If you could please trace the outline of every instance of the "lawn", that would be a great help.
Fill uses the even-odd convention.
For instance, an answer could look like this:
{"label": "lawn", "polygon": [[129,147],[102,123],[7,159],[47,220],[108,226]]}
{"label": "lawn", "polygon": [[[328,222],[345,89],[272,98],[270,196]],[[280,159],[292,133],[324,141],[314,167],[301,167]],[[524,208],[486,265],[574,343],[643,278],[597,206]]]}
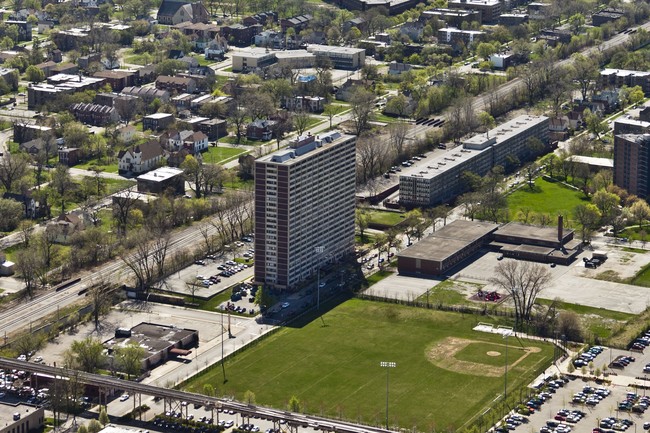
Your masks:
{"label": "lawn", "polygon": [[562,214],[569,210],[571,213],[576,206],[585,202],[584,193],[567,187],[558,182],[551,182],[540,177],[535,180],[535,186],[531,189],[527,186],[522,187],[508,196],[508,203],[510,218],[515,219],[518,212],[522,209],[530,209],[533,214],[549,214],[554,220],[558,214]]}
{"label": "lawn", "polygon": [[[472,331],[477,317],[352,299],[325,313],[321,320],[315,320],[300,327],[283,329],[227,361],[225,367],[227,382],[223,378],[221,368],[214,368],[195,378],[186,385],[188,391],[202,392],[204,383],[211,383],[220,395],[229,395],[241,400],[248,389],[254,393],[258,404],[286,408],[289,399],[295,394],[304,412],[380,425],[384,423],[386,395],[386,370],[380,367],[380,361],[394,361],[398,365],[390,371],[389,424],[406,429],[454,431],[491,407],[503,390],[504,380],[502,369],[495,366],[494,356],[504,360],[505,345],[502,336]],[[525,354],[517,340],[512,337],[508,353],[509,389],[514,390],[528,383],[551,363],[553,347],[540,342],[523,342],[525,346],[536,348]],[[465,353],[466,360],[460,361],[454,354],[476,344],[482,345],[473,354]]]}
{"label": "lawn", "polygon": [[245,153],[247,149],[239,148],[225,147],[213,146],[209,146],[207,152],[203,153],[203,161],[207,163],[223,163],[228,162],[236,158],[241,154]]}
{"label": "lawn", "polygon": [[630,284],[640,286],[646,287],[650,287],[650,265],[646,265],[631,279]]}
{"label": "lawn", "polygon": [[74,169],[75,168],[83,169],[88,170],[92,167],[96,167],[100,169],[104,172],[111,173],[118,173],[118,163],[116,159],[113,163],[104,164],[100,163],[97,159],[91,159],[89,161],[75,165]]}
{"label": "lawn", "polygon": [[371,210],[369,212],[370,220],[370,224],[376,224],[386,226],[393,226],[400,223],[404,219],[404,214],[402,213],[386,211]]}
{"label": "lawn", "polygon": [[136,183],[135,181],[131,180],[124,179],[124,180],[108,178],[104,178],[105,192],[106,195],[110,195],[122,190],[130,187],[135,185]]}
{"label": "lawn", "polygon": [[238,144],[236,135],[230,135],[219,139],[220,142],[228,143],[230,144],[249,145],[254,146],[269,143],[275,140],[260,141],[262,140],[248,140],[244,134],[241,138]]}
{"label": "lawn", "polygon": [[429,290],[429,292],[418,297],[417,301],[424,304],[435,305],[480,305],[469,300],[462,292],[466,290],[470,286],[474,292],[484,286],[482,285],[465,282],[460,282],[453,280],[445,280]]}

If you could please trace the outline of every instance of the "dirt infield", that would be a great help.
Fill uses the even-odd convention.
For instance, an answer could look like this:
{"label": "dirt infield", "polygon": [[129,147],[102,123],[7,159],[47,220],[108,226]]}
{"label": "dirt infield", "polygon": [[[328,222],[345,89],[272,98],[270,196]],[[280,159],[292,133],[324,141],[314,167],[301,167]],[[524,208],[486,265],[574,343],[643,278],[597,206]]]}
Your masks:
{"label": "dirt infield", "polygon": [[[459,373],[492,377],[498,377],[504,375],[504,370],[485,364],[461,360],[455,358],[456,353],[472,343],[485,343],[480,341],[457,338],[452,337],[448,337],[435,344],[426,351],[425,355],[430,362],[438,367],[451,371]],[[513,362],[509,363],[508,368],[512,368],[517,366],[521,362],[531,353],[536,353],[542,350],[537,347],[524,347],[526,348],[508,346],[513,355]],[[489,356],[499,356],[500,352],[491,351],[486,354]],[[492,343],[493,345],[506,347],[506,344]],[[515,359],[516,354],[521,355]]]}

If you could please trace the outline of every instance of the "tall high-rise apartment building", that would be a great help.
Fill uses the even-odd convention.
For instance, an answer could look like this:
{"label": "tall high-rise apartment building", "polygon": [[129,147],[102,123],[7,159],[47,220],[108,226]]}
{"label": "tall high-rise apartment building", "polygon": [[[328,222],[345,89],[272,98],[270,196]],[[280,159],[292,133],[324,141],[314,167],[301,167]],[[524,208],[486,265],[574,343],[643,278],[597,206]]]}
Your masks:
{"label": "tall high-rise apartment building", "polygon": [[256,283],[282,290],[292,291],[303,281],[311,276],[321,264],[337,259],[353,250],[354,242],[355,196],[355,153],[356,137],[335,132],[331,132],[324,135],[299,137],[286,149],[256,160],[254,172],[255,182],[255,268],[254,279]]}

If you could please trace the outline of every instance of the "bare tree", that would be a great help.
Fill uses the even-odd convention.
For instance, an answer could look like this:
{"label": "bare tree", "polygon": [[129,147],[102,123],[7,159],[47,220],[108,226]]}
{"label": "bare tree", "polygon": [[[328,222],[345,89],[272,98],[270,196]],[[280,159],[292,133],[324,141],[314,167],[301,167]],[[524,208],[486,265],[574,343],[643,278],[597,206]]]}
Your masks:
{"label": "bare tree", "polygon": [[131,236],[135,245],[135,250],[130,254],[127,253],[121,257],[123,261],[132,271],[136,280],[136,288],[140,290],[146,290],[153,281],[154,275],[154,261],[152,257],[152,250],[148,234],[145,230],[140,230]]}
{"label": "bare tree", "polygon": [[495,268],[494,276],[490,280],[491,283],[507,292],[512,299],[515,307],[516,328],[530,321],[533,306],[538,296],[547,286],[552,278],[547,268],[538,263],[526,262],[515,260],[503,260]]}
{"label": "bare tree", "polygon": [[402,122],[397,122],[389,125],[390,141],[398,159],[404,154],[404,150],[407,136],[408,132],[410,129],[410,125],[406,123]]}
{"label": "bare tree", "polygon": [[87,293],[90,300],[92,314],[96,330],[99,329],[99,319],[102,314],[106,313],[111,304],[111,299],[115,286],[109,282],[101,280],[90,287]]}
{"label": "bare tree", "polygon": [[359,182],[363,184],[367,182],[382,171],[382,169],[385,165],[387,157],[389,153],[387,142],[382,140],[374,140],[369,137],[363,136],[358,138],[356,147],[357,151],[357,175]]}
{"label": "bare tree", "polygon": [[113,196],[113,217],[119,233],[124,234],[126,233],[129,220],[129,216],[137,201],[135,192],[130,188],[118,196]]}
{"label": "bare tree", "polygon": [[311,118],[308,111],[304,110],[300,110],[295,112],[293,116],[293,124],[299,137],[305,132],[309,125]]}
{"label": "bare tree", "polygon": [[11,192],[17,181],[18,181],[26,175],[29,167],[29,158],[24,154],[17,154],[17,155],[6,153],[0,161],[0,182],[4,186],[6,191]]}
{"label": "bare tree", "polygon": [[372,119],[375,97],[373,93],[360,87],[354,91],[354,92],[350,100],[352,120],[355,127],[355,133],[358,137],[369,127],[369,123]]}

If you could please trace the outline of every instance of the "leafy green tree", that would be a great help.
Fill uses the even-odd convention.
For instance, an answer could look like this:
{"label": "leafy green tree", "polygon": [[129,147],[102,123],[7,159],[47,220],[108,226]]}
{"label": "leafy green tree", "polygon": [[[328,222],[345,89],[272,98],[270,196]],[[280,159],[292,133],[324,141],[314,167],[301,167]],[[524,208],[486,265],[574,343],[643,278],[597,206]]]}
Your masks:
{"label": "leafy green tree", "polygon": [[207,396],[214,397],[215,395],[215,389],[213,385],[208,383],[207,383],[203,385],[203,394]]}
{"label": "leafy green tree", "polygon": [[600,139],[601,134],[606,133],[609,129],[606,123],[603,122],[601,116],[597,113],[591,112],[591,109],[586,109],[583,114],[583,116],[586,126],[587,130],[596,136],[596,138]]}
{"label": "leafy green tree", "polygon": [[104,348],[102,343],[100,340],[90,337],[88,337],[83,340],[78,340],[74,341],[69,349],[64,352],[64,360],[65,364],[68,368],[81,370],[91,373],[95,373],[105,362]]}
{"label": "leafy green tree", "polygon": [[119,347],[115,350],[115,358],[121,371],[127,373],[127,378],[129,379],[133,376],[138,376],[142,369],[142,362],[146,355],[145,349],[135,342],[130,342],[127,346]]}
{"label": "leafy green tree", "polygon": [[577,13],[569,17],[568,22],[570,27],[575,35],[578,35],[582,30],[585,24],[585,19],[584,15],[580,13]]}
{"label": "leafy green tree", "polygon": [[77,432],[78,433],[88,433],[88,429],[85,424],[81,424],[78,429]]}
{"label": "leafy green tree", "polygon": [[596,229],[601,218],[601,211],[593,204],[589,203],[587,204],[581,204],[575,207],[573,213],[575,220],[580,224],[581,230],[581,238],[583,243],[589,242],[592,231]]}
{"label": "leafy green tree", "polygon": [[100,422],[94,419],[93,419],[89,421],[87,428],[88,433],[99,433],[103,428],[103,427]]}
{"label": "leafy green tree", "polygon": [[24,215],[23,205],[19,202],[11,199],[0,198],[0,232],[10,232],[17,228]]}
{"label": "leafy green tree", "polygon": [[486,135],[489,139],[489,130],[494,127],[495,123],[496,123],[494,117],[487,112],[483,111],[478,115],[479,121],[484,128],[486,133]]}
{"label": "leafy green tree", "polygon": [[27,80],[33,83],[41,82],[45,80],[45,75],[43,71],[35,66],[34,65],[30,65],[25,71],[26,77]]}
{"label": "leafy green tree", "polygon": [[476,48],[476,52],[477,56],[486,60],[489,60],[491,55],[495,54],[497,52],[497,48],[494,43],[484,42],[480,42]]}
{"label": "leafy green tree", "polygon": [[301,408],[301,403],[297,396],[293,395],[292,395],[288,403],[288,410],[292,412],[300,412]]}
{"label": "leafy green tree", "polygon": [[105,409],[102,409],[100,412],[98,420],[104,426],[106,426],[110,421],[110,420],[107,413]]}

